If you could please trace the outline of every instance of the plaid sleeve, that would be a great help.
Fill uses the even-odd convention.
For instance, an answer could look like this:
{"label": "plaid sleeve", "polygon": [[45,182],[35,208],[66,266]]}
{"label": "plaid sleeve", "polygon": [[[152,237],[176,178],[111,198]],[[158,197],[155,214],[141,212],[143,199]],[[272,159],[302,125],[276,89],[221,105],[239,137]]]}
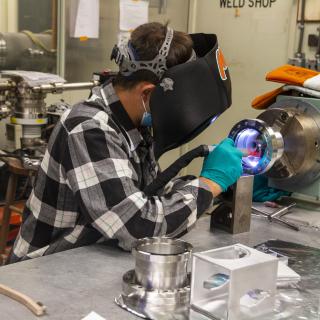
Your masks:
{"label": "plaid sleeve", "polygon": [[87,221],[105,237],[119,240],[119,245],[126,249],[130,249],[133,241],[146,236],[177,235],[191,227],[199,216],[211,205],[213,198],[211,193],[199,179],[188,180],[183,183],[179,182],[179,187],[173,188],[169,191],[157,196],[147,197],[138,187],[138,177],[130,158],[130,149],[113,128],[104,124],[98,123],[93,119],[82,123],[69,133],[68,141],[69,147],[64,162],[67,178],[67,182],[72,190],[79,204],[79,211],[86,217]]}

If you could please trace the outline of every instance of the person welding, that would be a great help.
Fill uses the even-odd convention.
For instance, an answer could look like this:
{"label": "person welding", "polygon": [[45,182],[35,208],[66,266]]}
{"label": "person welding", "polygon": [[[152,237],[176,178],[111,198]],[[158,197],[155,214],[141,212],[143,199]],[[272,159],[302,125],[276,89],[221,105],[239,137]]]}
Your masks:
{"label": "person welding", "polygon": [[140,26],[134,30],[128,43],[113,49],[112,57],[119,66],[119,73],[100,86],[93,88],[90,98],[73,106],[71,110],[65,112],[53,131],[33,189],[25,207],[22,225],[9,259],[11,263],[95,243],[100,240],[115,239],[123,249],[130,250],[134,241],[139,238],[158,236],[176,237],[189,230],[203,213],[212,206],[213,199],[237,181],[242,173],[242,153],[234,147],[232,139],[225,139],[205,158],[200,176],[186,176],[173,179],[153,195],[145,194],[145,187],[154,181],[160,173],[156,160],[165,152],[193,139],[231,105],[231,86],[230,77],[215,35],[189,35],[172,29],[159,23],[149,23]]}

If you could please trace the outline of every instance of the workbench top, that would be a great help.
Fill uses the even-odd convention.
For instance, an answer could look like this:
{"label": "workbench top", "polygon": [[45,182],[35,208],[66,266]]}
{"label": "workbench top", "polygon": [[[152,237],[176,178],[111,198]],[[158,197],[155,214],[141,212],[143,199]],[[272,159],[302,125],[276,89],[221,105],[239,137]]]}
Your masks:
{"label": "workbench top", "polygon": [[[47,306],[47,315],[40,318],[44,320],[61,319],[68,320],[81,319],[92,311],[96,312],[107,320],[139,319],[118,307],[114,302],[114,297],[121,292],[122,275],[130,269],[134,268],[134,260],[131,254],[105,244],[97,244],[91,246],[79,248],[6,266],[0,267],[0,283],[22,292]],[[233,235],[217,230],[213,233],[209,231],[209,217],[205,216],[199,220],[196,227],[183,238],[194,246],[195,252],[233,244],[238,242],[249,246],[253,246],[271,239],[277,239],[294,242],[320,248],[320,242],[319,231],[308,229],[303,229],[297,232],[277,224],[271,224],[262,218],[256,217],[252,218],[251,232],[237,235]],[[36,318],[28,309],[7,297],[0,295],[0,320],[27,320]]]}

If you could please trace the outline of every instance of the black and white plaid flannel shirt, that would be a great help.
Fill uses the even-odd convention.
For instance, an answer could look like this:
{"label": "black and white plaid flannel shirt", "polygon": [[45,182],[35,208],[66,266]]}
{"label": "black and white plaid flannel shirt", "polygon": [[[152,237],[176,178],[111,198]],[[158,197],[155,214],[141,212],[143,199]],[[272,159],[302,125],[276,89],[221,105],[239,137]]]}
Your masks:
{"label": "black and white plaid flannel shirt", "polygon": [[175,179],[168,184],[163,192],[157,196],[147,197],[142,191],[156,176],[158,168],[152,150],[152,137],[147,131],[142,132],[135,128],[115,92],[112,83],[108,82],[104,87],[94,87],[90,99],[75,105],[71,110],[64,113],[52,133],[46,153],[39,169],[36,182],[25,208],[22,226],[9,261],[16,262],[94,243],[103,239],[117,239],[122,248],[129,250],[134,240],[138,238],[167,235],[175,236],[188,229],[196,222],[197,218],[211,206],[213,197],[207,186],[195,177],[190,176]]}

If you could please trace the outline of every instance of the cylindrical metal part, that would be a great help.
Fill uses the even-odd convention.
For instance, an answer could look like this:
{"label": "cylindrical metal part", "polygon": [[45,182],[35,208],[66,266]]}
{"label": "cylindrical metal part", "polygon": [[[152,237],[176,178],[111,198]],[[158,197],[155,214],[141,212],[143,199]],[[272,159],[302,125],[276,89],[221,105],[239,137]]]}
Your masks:
{"label": "cylindrical metal part", "polygon": [[70,83],[67,83],[63,85],[63,90],[73,90],[86,89],[90,89],[95,86],[99,84],[97,81],[91,81],[89,82]]}
{"label": "cylindrical metal part", "polygon": [[[28,93],[20,94],[18,97],[18,103],[17,103],[15,108],[14,115],[16,118],[25,119],[41,119],[46,118],[46,113],[45,102],[44,100],[46,95],[40,92],[41,93]],[[41,120],[39,123],[40,124]]]}
{"label": "cylindrical metal part", "polygon": [[144,238],[136,242],[133,250],[133,254],[135,257],[135,271],[137,282],[143,286],[146,290],[173,290],[185,287],[188,281],[187,266],[190,256],[192,248],[191,244],[178,239],[160,238]]}
{"label": "cylindrical metal part", "polygon": [[40,138],[41,136],[41,126],[37,125],[27,125],[23,126],[23,138],[27,139]]}
{"label": "cylindrical metal part", "polygon": [[298,49],[296,55],[298,57],[300,57],[302,53],[303,44],[305,29],[305,16],[306,4],[306,0],[301,0],[301,15],[299,25],[298,24],[300,31],[298,45]]}
{"label": "cylindrical metal part", "polygon": [[230,131],[229,137],[235,141],[235,146],[239,149],[246,151],[247,156],[243,157],[242,162],[244,173],[250,175],[261,174],[267,172],[282,155],[284,150],[284,144],[282,136],[280,132],[263,121],[258,119],[245,119],[236,124]]}
{"label": "cylindrical metal part", "polygon": [[296,206],[296,203],[291,203],[291,204],[278,210],[271,215],[272,218],[276,217],[280,217],[284,215],[289,212],[290,209]]}
{"label": "cylindrical metal part", "polygon": [[92,81],[88,82],[71,83],[59,84],[46,84],[39,86],[33,87],[32,90],[33,92],[52,93],[59,93],[60,89],[62,91],[69,90],[73,90],[90,89],[99,84],[99,82],[95,81]]}

